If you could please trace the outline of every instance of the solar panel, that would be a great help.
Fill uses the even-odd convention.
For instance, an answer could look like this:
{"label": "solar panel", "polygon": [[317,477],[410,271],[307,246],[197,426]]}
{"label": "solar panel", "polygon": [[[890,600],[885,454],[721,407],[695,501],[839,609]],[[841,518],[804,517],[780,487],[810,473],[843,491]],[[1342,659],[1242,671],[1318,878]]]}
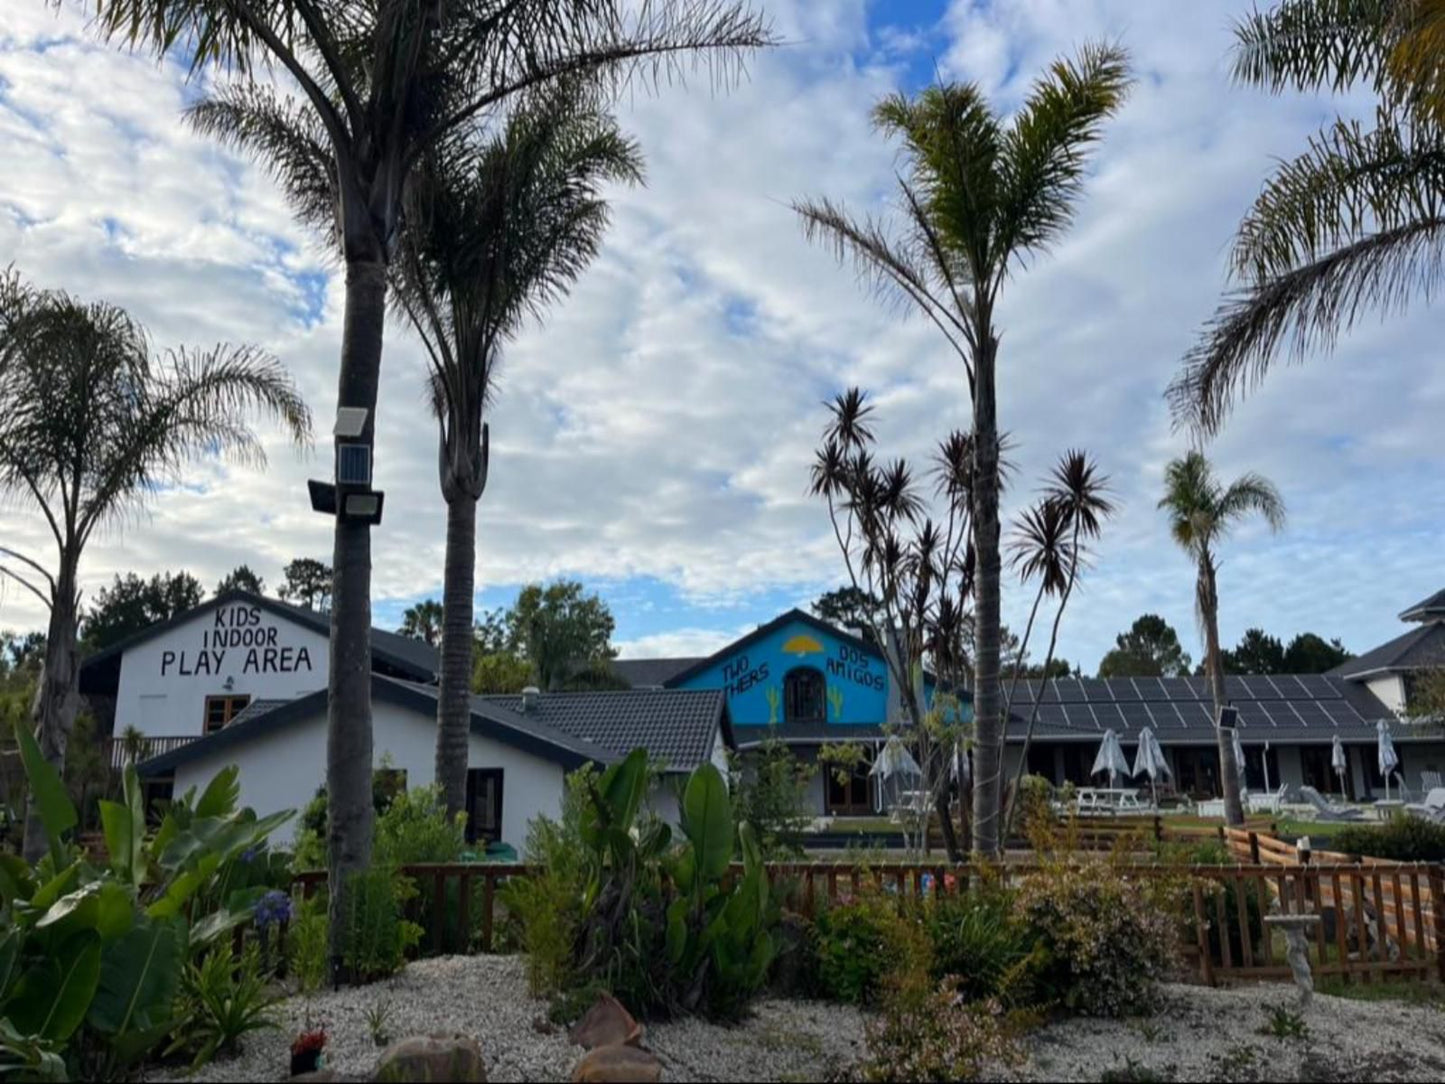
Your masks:
{"label": "solar panel", "polygon": [[1278,725],[1263,706],[1257,702],[1248,702],[1235,705],[1239,711],[1240,726],[1261,729],[1268,727],[1274,727]]}
{"label": "solar panel", "polygon": [[1156,700],[1165,698],[1164,686],[1161,679],[1154,677],[1134,677],[1133,680],[1143,699],[1150,700]]}
{"label": "solar panel", "polygon": [[1129,678],[1106,679],[1111,693],[1116,701],[1123,703],[1140,701],[1142,698],[1133,680]]}
{"label": "solar panel", "polygon": [[1243,684],[1247,697],[1257,700],[1268,700],[1279,699],[1279,690],[1268,676],[1246,675],[1236,679]]}
{"label": "solar panel", "polygon": [[1082,702],[1087,699],[1080,688],[1081,680],[1071,677],[1056,678],[1051,683],[1056,694],[1063,703],[1078,702]]}
{"label": "solar panel", "polygon": [[1333,679],[1327,678],[1323,675],[1303,675],[1295,678],[1301,685],[1308,697],[1315,699],[1334,699],[1341,696],[1342,692]]}
{"label": "solar panel", "polygon": [[1301,700],[1287,702],[1299,719],[1301,724],[1310,728],[1328,728],[1333,722],[1330,715],[1322,704],[1315,701]]}
{"label": "solar panel", "polygon": [[1121,721],[1125,727],[1136,730],[1145,726],[1153,726],[1153,721],[1148,705],[1141,702],[1135,702],[1119,705]]}
{"label": "solar panel", "polygon": [[1243,678],[1233,675],[1228,675],[1225,679],[1225,696],[1228,701],[1232,702],[1240,700],[1251,700],[1255,699],[1245,684]]}
{"label": "solar panel", "polygon": [[1164,695],[1171,700],[1192,699],[1192,693],[1187,678],[1172,677],[1159,679],[1164,691]]}
{"label": "solar panel", "polygon": [[1316,702],[1321,709],[1327,713],[1333,725],[1354,728],[1368,728],[1373,731],[1373,725],[1356,711],[1354,707],[1343,699],[1318,701]]}
{"label": "solar panel", "polygon": [[1213,699],[1208,679],[1202,676],[1191,676],[1186,679],[1195,700]]}
{"label": "solar panel", "polygon": [[1105,728],[1112,728],[1119,729],[1127,726],[1124,714],[1120,705],[1113,703],[1090,704],[1098,722]]}
{"label": "solar panel", "polygon": [[1081,695],[1087,702],[1095,704],[1100,703],[1113,703],[1115,699],[1111,692],[1107,681],[1098,679],[1084,679],[1078,682]]}

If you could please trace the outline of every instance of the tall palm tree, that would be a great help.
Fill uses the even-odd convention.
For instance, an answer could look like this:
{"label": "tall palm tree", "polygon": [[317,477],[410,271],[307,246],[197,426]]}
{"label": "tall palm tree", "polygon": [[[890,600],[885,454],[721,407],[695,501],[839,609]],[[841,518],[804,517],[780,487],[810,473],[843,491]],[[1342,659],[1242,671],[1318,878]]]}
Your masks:
{"label": "tall palm tree", "polygon": [[1217,432],[1237,397],[1260,382],[1282,354],[1297,360],[1332,349],[1341,334],[1370,312],[1400,312],[1417,296],[1429,302],[1439,289],[1445,252],[1445,0],[1285,0],[1267,12],[1258,12],[1236,25],[1235,79],[1273,91],[1370,88],[1379,99],[1373,128],[1340,118],[1311,138],[1306,152],[1279,165],[1239,227],[1228,268],[1234,289],[1217,310],[1167,393],[1177,419],[1210,434]]}
{"label": "tall palm tree", "polygon": [[[222,453],[249,465],[264,465],[263,446],[245,419],[254,411],[278,419],[299,444],[309,440],[311,415],[279,362],[253,347],[218,346],[208,351],[184,348],[156,356],[143,328],[117,307],[102,302],[84,303],[63,293],[39,290],[11,269],[0,276],[0,493],[39,510],[57,547],[54,564],[0,545],[1,572],[36,595],[49,611],[45,661],[37,707],[37,740],[47,761],[62,769],[78,706],[77,628],[80,602],[79,568],[83,552],[95,531],[140,509],[161,484],[174,480],[188,463]],[[31,858],[46,851],[45,833],[32,809],[26,825],[25,851]]]}
{"label": "tall palm tree", "polygon": [[638,183],[643,165],[637,144],[623,137],[590,86],[571,80],[546,89],[510,116],[504,128],[488,140],[454,143],[427,158],[417,175],[407,201],[408,227],[392,265],[395,304],[404,311],[426,347],[432,405],[439,423],[439,481],[448,510],[435,771],[450,813],[464,810],[465,804],[473,641],[476,510],[488,478],[489,427],[484,420],[505,343],[566,292],[598,252],[609,212],[600,190],[609,182]]}
{"label": "tall palm tree", "polygon": [[[765,18],[735,0],[661,0],[637,6],[620,0],[187,0],[95,0],[97,25],[105,35],[163,54],[178,49],[196,70],[212,66],[240,76],[192,116],[198,126],[250,151],[279,176],[303,219],[332,237],[345,268],[345,297],[337,404],[366,411],[360,441],[373,444],[390,259],[402,226],[403,197],[413,170],[429,150],[494,113],[516,94],[561,78],[587,74],[620,87],[681,75],[688,64],[708,63],[714,77],[735,75],[744,53],[774,42]],[[340,957],[348,877],[369,865],[372,833],[371,777],[373,762],[370,691],[370,523],[338,517],[335,523],[328,710],[328,859],[333,957]],[[286,72],[285,85],[270,78],[274,67]],[[325,170],[325,184],[314,183],[317,163]]]}
{"label": "tall palm tree", "polygon": [[[1225,487],[1215,476],[1208,460],[1196,450],[1168,463],[1165,474],[1165,494],[1157,506],[1168,514],[1173,538],[1196,564],[1196,613],[1205,641],[1205,667],[1209,678],[1216,723],[1227,700],[1218,629],[1217,550],[1235,524],[1250,514],[1262,515],[1273,531],[1281,529],[1285,520],[1285,505],[1273,483],[1256,473],[1247,473]],[[1227,823],[1235,826],[1244,823],[1238,768],[1230,739],[1217,728],[1221,776]]]}
{"label": "tall palm tree", "polygon": [[996,372],[999,331],[994,318],[999,295],[1010,274],[1057,242],[1067,230],[1082,194],[1090,150],[1100,137],[1104,121],[1121,107],[1130,81],[1127,53],[1115,45],[1090,45],[1073,60],[1059,59],[1035,85],[1019,112],[1005,119],[973,83],[930,86],[915,98],[896,93],[877,104],[873,120],[888,135],[902,137],[908,169],[898,180],[903,229],[896,237],[874,219],[857,220],[828,199],[795,203],[808,237],[829,244],[840,259],[851,256],[861,274],[880,289],[922,310],[964,365],[971,393],[973,458],[972,528],[977,561],[974,705],[976,749],[973,848],[988,855],[998,852],[1003,740],[999,658],[1001,567],[999,507],[1000,481]]}

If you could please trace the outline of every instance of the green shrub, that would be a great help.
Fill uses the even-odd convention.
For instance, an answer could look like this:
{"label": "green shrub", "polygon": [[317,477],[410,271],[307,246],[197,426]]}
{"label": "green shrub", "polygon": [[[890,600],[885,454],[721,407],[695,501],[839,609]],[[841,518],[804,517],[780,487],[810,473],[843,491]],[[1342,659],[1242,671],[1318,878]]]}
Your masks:
{"label": "green shrub", "polygon": [[459,812],[453,819],[447,816],[441,787],[433,785],[397,793],[376,820],[373,855],[376,864],[398,866],[426,863],[452,863],[458,861],[466,846],[465,834],[466,816]]}
{"label": "green shrub", "polygon": [[348,885],[343,960],[354,982],[370,982],[394,974],[404,965],[406,952],[418,943],[422,928],[403,918],[403,903],[416,894],[410,880],[381,865],[353,875]]}
{"label": "green shrub", "polygon": [[924,906],[923,922],[931,947],[931,974],[937,982],[950,975],[957,977],[959,995],[970,1002],[994,997],[1010,1005],[1026,1004],[1032,992],[1032,971],[1039,959],[1030,933],[1016,914],[1013,893],[1001,886],[984,885],[967,892],[936,897]]}
{"label": "green shrub", "polygon": [[823,993],[833,1000],[862,1005],[875,1004],[882,994],[884,979],[896,969],[927,965],[928,944],[918,921],[900,915],[898,901],[883,892],[867,890],[851,901],[822,910],[816,921],[818,976]]}
{"label": "green shrub", "polygon": [[1396,814],[1388,822],[1372,825],[1347,825],[1334,832],[1331,838],[1331,849],[1348,855],[1369,857],[1398,862],[1445,862],[1445,824],[1436,824],[1408,814]]}
{"label": "green shrub", "polygon": [[824,996],[825,992],[820,979],[817,926],[803,915],[785,911],[781,915],[773,936],[777,949],[769,978],[769,988],[780,997],[809,998]]}
{"label": "green shrub", "polygon": [[[1264,929],[1258,891],[1243,882],[1232,880],[1222,882],[1206,878],[1203,883],[1208,899],[1205,912],[1209,916],[1207,941],[1214,958],[1221,959],[1221,931],[1215,919],[1214,895],[1222,893],[1226,929],[1233,960],[1243,960],[1243,940],[1248,935],[1253,952],[1258,952]],[[1182,877],[1189,866],[1225,866],[1234,864],[1228,848],[1217,839],[1206,838],[1192,841],[1164,842],[1156,844],[1156,855],[1160,861],[1178,869]],[[1180,914],[1182,936],[1187,943],[1197,943],[1197,920],[1192,906],[1182,907]],[[1242,892],[1245,919],[1243,927],[1240,921],[1240,896]]]}
{"label": "green shrub", "polygon": [[878,1017],[865,1026],[866,1055],[857,1069],[863,1081],[974,1081],[993,1068],[1022,1064],[1023,1054],[1015,1038],[1021,1024],[1006,1016],[997,1002],[962,1003],[956,993],[957,977],[949,977],[936,984],[916,973],[889,978]]}
{"label": "green shrub", "polygon": [[1026,878],[1019,888],[1018,912],[1030,936],[1042,950],[1038,978],[1041,997],[1084,1015],[1121,1016],[1151,1009],[1156,1002],[1157,984],[1165,976],[1177,947],[1177,915],[1160,905],[1159,888],[1128,880],[1103,862],[1080,866],[1050,866]]}
{"label": "green shrub", "polygon": [[234,1052],[238,1040],[248,1032],[279,1027],[271,1009],[280,999],[269,994],[257,945],[250,943],[236,961],[227,946],[211,950],[200,963],[188,966],[183,980],[178,1017],[180,1022],[167,1054],[183,1050],[194,1053],[192,1068],[197,1069],[211,1060],[218,1051]]}
{"label": "green shrub", "polygon": [[802,856],[799,835],[813,820],[807,797],[807,784],[817,770],[816,766],[800,761],[776,733],[771,733],[753,753],[732,758],[729,765],[729,789],[735,822],[752,824],[764,856],[768,861]]}
{"label": "green shrub", "polygon": [[289,927],[286,942],[288,957],[288,973],[296,982],[300,993],[310,995],[327,983],[329,968],[329,925],[325,894],[320,893],[301,902]]}

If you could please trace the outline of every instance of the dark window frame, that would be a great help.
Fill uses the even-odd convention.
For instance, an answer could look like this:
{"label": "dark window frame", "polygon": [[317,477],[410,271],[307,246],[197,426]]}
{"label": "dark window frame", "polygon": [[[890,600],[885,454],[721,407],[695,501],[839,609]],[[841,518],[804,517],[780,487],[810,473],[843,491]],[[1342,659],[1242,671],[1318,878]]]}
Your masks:
{"label": "dark window frame", "polygon": [[[250,704],[252,697],[248,694],[239,694],[225,693],[207,696],[204,703],[203,724],[203,732],[207,735],[217,732],[223,729]],[[213,719],[212,705],[220,708],[219,719]]]}
{"label": "dark window frame", "polygon": [[[466,839],[469,844],[482,840],[486,842],[502,842],[503,836],[505,770],[500,767],[484,767],[480,768],[468,768],[467,773],[465,806],[466,812]],[[495,823],[490,833],[484,832],[478,823],[477,812],[477,803],[482,780],[494,777],[496,781],[494,796]]]}
{"label": "dark window frame", "polygon": [[820,669],[810,666],[800,666],[790,669],[783,677],[783,719],[785,724],[827,722],[827,689],[826,678]]}

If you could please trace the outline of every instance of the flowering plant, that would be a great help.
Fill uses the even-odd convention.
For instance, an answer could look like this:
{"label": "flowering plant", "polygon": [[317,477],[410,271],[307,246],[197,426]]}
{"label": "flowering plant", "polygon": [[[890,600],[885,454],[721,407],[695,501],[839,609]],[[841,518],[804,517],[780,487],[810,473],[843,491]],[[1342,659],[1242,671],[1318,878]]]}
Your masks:
{"label": "flowering plant", "polygon": [[289,894],[281,890],[272,890],[265,893],[255,906],[254,917],[257,926],[262,929],[290,921],[292,914],[292,906]]}
{"label": "flowering plant", "polygon": [[299,1056],[312,1052],[317,1052],[323,1049],[327,1040],[327,1033],[323,1027],[318,1027],[314,1029],[301,1032],[293,1042],[291,1046],[291,1052],[293,1056]]}

